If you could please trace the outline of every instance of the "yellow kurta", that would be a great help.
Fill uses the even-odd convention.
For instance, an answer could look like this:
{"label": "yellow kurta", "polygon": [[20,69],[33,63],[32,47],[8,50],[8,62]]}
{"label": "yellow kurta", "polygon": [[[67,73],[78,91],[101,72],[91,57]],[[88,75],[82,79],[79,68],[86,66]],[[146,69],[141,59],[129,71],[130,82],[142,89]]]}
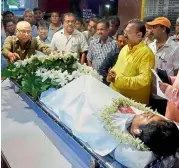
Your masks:
{"label": "yellow kurta", "polygon": [[115,79],[115,82],[110,84],[110,87],[115,90],[119,92],[123,95],[129,98],[131,98],[139,102],[143,103],[148,104],[150,95],[152,79],[152,75],[151,68],[154,68],[155,61],[155,57],[152,51],[149,47],[145,45],[143,41],[137,45],[135,46],[130,50],[129,49],[128,45],[127,45],[121,50],[117,61],[115,65],[112,69],[117,73],[117,75]]}

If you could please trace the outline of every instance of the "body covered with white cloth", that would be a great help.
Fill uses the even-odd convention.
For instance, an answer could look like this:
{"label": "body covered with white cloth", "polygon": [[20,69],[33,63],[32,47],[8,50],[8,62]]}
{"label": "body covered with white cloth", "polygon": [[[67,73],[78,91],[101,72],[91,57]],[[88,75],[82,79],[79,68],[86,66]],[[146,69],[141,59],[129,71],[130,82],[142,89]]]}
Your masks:
{"label": "body covered with white cloth", "polygon": [[[112,153],[115,159],[125,166],[133,168],[143,168],[155,159],[154,154],[150,151],[141,151],[129,144],[125,143],[119,143],[115,138],[115,137],[110,135],[108,131],[104,127],[104,123],[100,116],[101,116],[102,109],[106,106],[111,104],[112,99],[121,97],[122,99],[123,96],[105,85],[93,77],[91,76],[85,75],[71,82],[62,88],[57,90],[53,89],[50,89],[42,93],[40,98],[40,102],[54,114],[55,114],[56,118],[65,124],[72,132],[72,133],[98,154],[104,156]],[[117,117],[117,125],[120,126],[122,131],[127,131],[126,127],[130,124],[135,114],[129,114],[125,115],[120,113]],[[133,109],[137,113],[141,113],[141,111],[134,108]],[[115,114],[112,116],[115,117]]]}

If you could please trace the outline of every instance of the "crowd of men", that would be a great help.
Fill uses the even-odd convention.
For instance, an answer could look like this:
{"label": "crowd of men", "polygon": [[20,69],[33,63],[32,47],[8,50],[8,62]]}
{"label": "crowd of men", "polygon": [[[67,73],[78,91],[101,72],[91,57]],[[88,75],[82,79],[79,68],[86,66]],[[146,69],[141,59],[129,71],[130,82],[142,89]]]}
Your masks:
{"label": "crowd of men", "polygon": [[[55,51],[69,52],[77,53],[79,57],[79,62],[82,64],[86,63],[89,66],[93,67],[97,72],[103,76],[103,83],[125,96],[150,106],[162,114],[175,121],[179,122],[179,74],[176,78],[179,68],[179,18],[177,19],[176,24],[175,34],[170,37],[171,22],[165,17],[149,17],[145,18],[144,22],[137,19],[130,20],[126,26],[121,31],[119,18],[116,16],[100,19],[92,16],[88,23],[84,23],[82,19],[77,17],[72,13],[65,13],[62,17],[58,11],[52,11],[50,18],[43,17],[43,13],[38,7],[33,10],[25,10],[23,18],[16,18],[13,13],[9,11],[4,12],[1,27],[1,32],[2,58],[5,57],[9,62],[14,63],[16,60],[28,58],[35,54],[49,54]],[[166,75],[170,83],[160,83],[160,88],[170,101],[167,106],[167,100],[160,97],[157,94],[155,78],[150,69],[162,70],[163,77]],[[173,78],[170,76],[176,76]]]}

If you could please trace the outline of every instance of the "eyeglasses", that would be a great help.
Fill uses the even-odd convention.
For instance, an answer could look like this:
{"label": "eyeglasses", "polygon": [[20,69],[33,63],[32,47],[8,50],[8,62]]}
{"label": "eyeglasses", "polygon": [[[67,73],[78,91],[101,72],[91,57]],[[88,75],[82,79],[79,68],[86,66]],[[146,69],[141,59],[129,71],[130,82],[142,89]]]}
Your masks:
{"label": "eyeglasses", "polygon": [[75,20],[65,20],[65,23],[70,24],[68,23],[74,24],[75,22]]}
{"label": "eyeglasses", "polygon": [[123,34],[126,35],[132,34],[135,33],[137,34],[139,32],[128,32],[124,31]]}
{"label": "eyeglasses", "polygon": [[21,30],[17,29],[17,31],[24,35],[26,34],[30,35],[32,32],[33,31],[27,30]]}

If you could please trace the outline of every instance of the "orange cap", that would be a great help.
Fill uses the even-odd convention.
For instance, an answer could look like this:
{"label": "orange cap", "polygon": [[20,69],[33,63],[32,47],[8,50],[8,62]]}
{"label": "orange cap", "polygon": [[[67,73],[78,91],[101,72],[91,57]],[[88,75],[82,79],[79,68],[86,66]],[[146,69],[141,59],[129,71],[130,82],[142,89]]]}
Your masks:
{"label": "orange cap", "polygon": [[171,25],[171,22],[165,17],[159,17],[150,22],[146,22],[146,25],[152,26],[157,25],[159,24],[164,26],[170,29]]}

